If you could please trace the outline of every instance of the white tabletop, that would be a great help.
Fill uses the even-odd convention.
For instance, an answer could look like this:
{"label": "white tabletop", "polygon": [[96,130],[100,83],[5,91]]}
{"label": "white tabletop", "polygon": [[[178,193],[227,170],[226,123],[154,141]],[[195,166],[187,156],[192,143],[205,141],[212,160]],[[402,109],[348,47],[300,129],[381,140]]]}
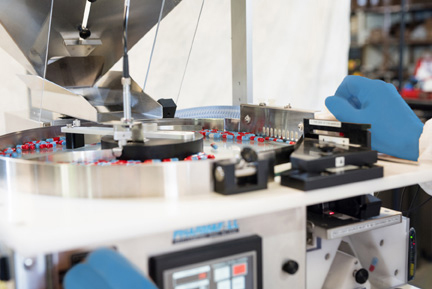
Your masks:
{"label": "white tabletop", "polygon": [[313,204],[425,182],[432,181],[432,165],[408,165],[380,161],[379,165],[384,166],[384,178],[306,192],[280,186],[277,182],[269,184],[269,189],[260,191],[230,196],[224,196],[214,193],[170,199],[155,198],[137,199],[107,199],[103,200],[73,199],[65,199],[57,197],[39,196],[0,191],[0,241],[21,254],[28,256],[71,249],[113,241],[191,227],[226,220],[234,219],[273,212],[296,207],[303,207]]}

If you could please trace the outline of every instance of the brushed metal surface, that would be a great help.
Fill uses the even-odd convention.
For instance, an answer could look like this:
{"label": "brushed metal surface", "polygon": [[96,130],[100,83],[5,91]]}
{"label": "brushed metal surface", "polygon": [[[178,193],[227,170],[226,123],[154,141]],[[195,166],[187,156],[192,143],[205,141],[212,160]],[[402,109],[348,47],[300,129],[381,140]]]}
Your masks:
{"label": "brushed metal surface", "polygon": [[[123,118],[123,102],[118,101],[118,96],[122,91],[115,87],[122,83],[117,74],[107,73],[111,68],[123,55],[122,37],[123,33],[123,2],[114,0],[97,1],[93,3],[87,26],[91,32],[91,36],[87,39],[80,38],[78,28],[83,18],[86,1],[50,0],[31,1],[23,0],[0,0],[0,23],[3,27],[0,35],[8,34],[12,40],[1,41],[0,45],[29,71],[33,74],[34,80],[24,80],[32,90],[32,106],[91,121],[104,122]],[[128,22],[128,47],[131,48],[157,23],[161,8],[160,0],[131,0],[131,11]],[[139,85],[133,82],[132,95],[132,115],[135,119],[162,118],[162,107],[150,97],[143,92]],[[164,6],[162,16],[163,18],[182,0],[167,0]],[[110,86],[105,85],[108,77]]]}
{"label": "brushed metal surface", "polygon": [[[0,5],[0,22],[19,48],[29,63],[23,63],[23,65],[31,64],[39,76],[44,76],[46,46],[48,39],[50,13],[52,7],[52,18],[49,39],[48,60],[61,57],[73,57],[69,51],[71,42],[78,46],[79,35],[78,26],[82,22],[86,1],[50,0],[29,1],[25,0],[1,0]],[[81,43],[87,49],[89,45],[93,50],[87,55],[91,56],[101,56],[105,60],[101,75],[105,74],[122,56],[123,7],[123,2],[115,0],[105,0],[93,2],[88,22],[88,27],[91,31],[91,36]],[[131,10],[128,27],[128,45],[130,49],[157,23],[161,6],[160,0],[131,0]],[[162,17],[164,17],[182,1],[180,0],[167,0],[165,4]],[[16,47],[2,41],[0,45],[8,44],[4,49],[13,54]],[[80,52],[78,55],[85,56]]]}
{"label": "brushed metal surface", "polygon": [[[39,93],[33,93],[31,101],[34,107],[41,107],[47,110],[60,113],[77,118],[97,122],[105,122],[119,120],[123,117],[123,99],[121,81],[121,72],[111,71],[105,75],[92,87],[65,88],[41,77],[32,75],[21,75],[20,77],[33,92],[41,92]],[[132,81],[131,89],[132,105],[132,116],[136,119],[153,119],[162,117],[162,106],[142,91],[138,84]]]}
{"label": "brushed metal surface", "polygon": [[265,106],[251,105],[241,105],[240,130],[254,133],[261,136],[279,137],[291,140],[298,140],[303,133],[302,130],[302,126],[304,118],[314,118],[314,111],[299,110],[288,108],[269,107]]}
{"label": "brushed metal surface", "polygon": [[[84,150],[72,151],[68,150],[45,156],[41,156],[35,159],[16,159],[0,157],[0,186],[11,193],[18,192],[76,198],[113,198],[176,197],[184,195],[207,194],[212,191],[211,169],[212,161],[160,163],[131,166],[85,166],[68,163],[72,161],[79,162],[103,159],[114,159],[111,150],[94,150],[88,151]],[[61,134],[61,127],[47,127],[49,128],[34,129],[10,134],[0,137],[0,147],[6,147],[29,141],[53,137]]]}

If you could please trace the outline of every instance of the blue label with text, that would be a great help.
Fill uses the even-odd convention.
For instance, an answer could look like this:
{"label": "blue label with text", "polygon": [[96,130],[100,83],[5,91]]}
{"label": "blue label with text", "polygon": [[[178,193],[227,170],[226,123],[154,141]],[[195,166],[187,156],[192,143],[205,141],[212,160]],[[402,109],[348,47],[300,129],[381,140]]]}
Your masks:
{"label": "blue label with text", "polygon": [[221,235],[224,235],[239,232],[239,227],[236,220],[229,220],[231,221],[226,221],[207,225],[194,227],[189,229],[179,230],[174,231],[173,236],[173,244],[177,243],[193,240]]}

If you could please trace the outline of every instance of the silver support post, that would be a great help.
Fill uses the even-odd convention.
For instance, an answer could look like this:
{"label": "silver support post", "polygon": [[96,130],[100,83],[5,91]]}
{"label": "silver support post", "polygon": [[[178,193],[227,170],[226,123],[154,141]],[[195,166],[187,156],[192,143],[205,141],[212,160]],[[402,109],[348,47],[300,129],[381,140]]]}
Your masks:
{"label": "silver support post", "polygon": [[252,49],[252,25],[253,0],[231,0],[231,19],[232,41],[232,69],[233,91],[233,105],[248,104],[253,104],[253,84]]}
{"label": "silver support post", "polygon": [[123,92],[123,101],[124,117],[124,121],[126,122],[130,122],[132,121],[131,108],[131,95],[130,91],[131,83],[131,78],[122,78]]}

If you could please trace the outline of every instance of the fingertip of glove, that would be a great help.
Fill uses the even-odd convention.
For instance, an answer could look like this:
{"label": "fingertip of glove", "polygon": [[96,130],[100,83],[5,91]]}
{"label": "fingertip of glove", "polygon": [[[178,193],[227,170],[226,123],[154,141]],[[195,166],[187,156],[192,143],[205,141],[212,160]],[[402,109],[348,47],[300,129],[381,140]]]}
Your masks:
{"label": "fingertip of glove", "polygon": [[336,107],[340,101],[337,96],[330,96],[325,99],[325,104],[328,109],[333,113],[333,110],[337,108]]}

